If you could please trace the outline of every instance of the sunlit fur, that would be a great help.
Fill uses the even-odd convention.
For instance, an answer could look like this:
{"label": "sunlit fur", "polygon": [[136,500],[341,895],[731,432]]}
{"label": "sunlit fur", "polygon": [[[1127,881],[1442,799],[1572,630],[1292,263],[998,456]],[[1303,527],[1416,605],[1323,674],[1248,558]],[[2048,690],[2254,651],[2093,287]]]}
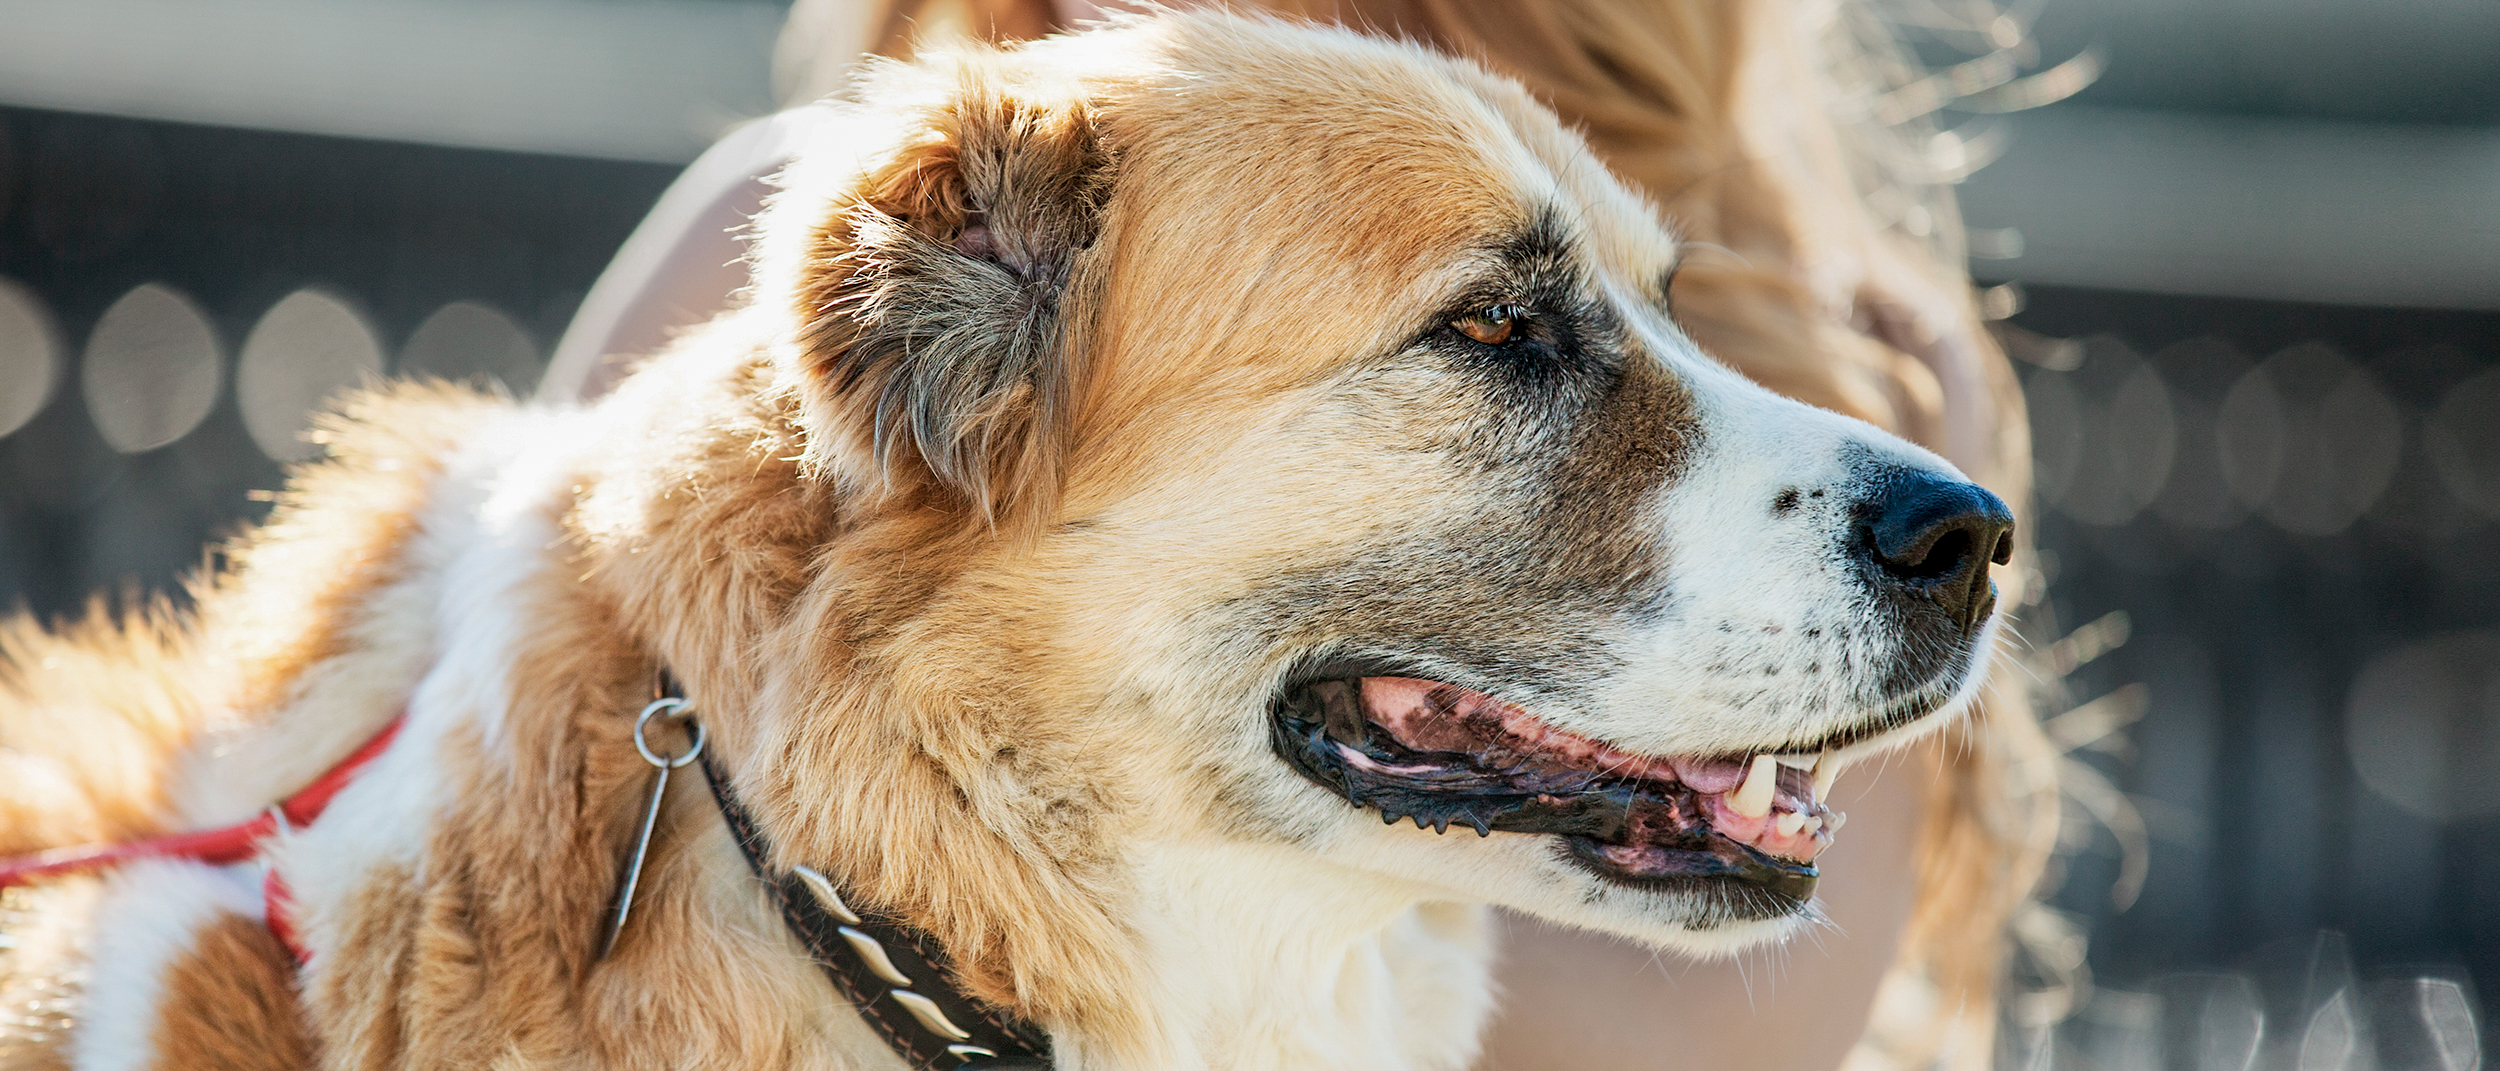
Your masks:
{"label": "sunlit fur", "polygon": [[[665,809],[631,927],[607,960],[596,944],[649,773],[630,745],[631,719],[663,662],[694,696],[715,753],[788,862],[817,866],[937,937],[973,991],[1050,1028],[1063,1068],[1461,1068],[1493,999],[1481,902],[1495,902],[1698,952],[1778,936],[1795,919],[1729,923],[1673,898],[1599,888],[1535,838],[1392,830],[1296,778],[1263,749],[1265,699],[1330,607],[1269,596],[1455,543],[1495,549],[1485,579],[1440,594],[1523,651],[1671,649],[1647,617],[1573,603],[1748,547],[1672,534],[1679,480],[1765,505],[1784,480],[1833,480],[1842,442],[1936,469],[1944,462],[1861,424],[1774,398],[1710,363],[1664,317],[1662,286],[1677,250],[1651,211],[1515,84],[1417,48],[1219,16],[1163,17],[1014,52],[964,51],[877,73],[848,120],[797,165],[761,230],[753,305],[688,338],[591,410],[547,412],[421,387],[361,399],[264,528],[199,590],[198,609],[60,637],[15,633],[0,739],[39,775],[0,791],[16,849],[234,820],[301,784],[404,709],[403,732],[318,823],[272,848],[299,904],[301,1023],[263,1022],[267,1045],[221,1045],[232,1066],[291,1066],[304,1045],[326,1066],[891,1067],[895,1061],[831,992],[773,916],[704,795],[683,781]],[[1490,245],[1552,215],[1584,298],[1607,313],[1614,403],[1583,424],[1505,403],[1417,342],[1490,264]],[[22,946],[189,904],[201,936],[149,942],[83,974],[152,981],[83,993],[84,1021],[158,1024],[114,1066],[187,1067],[201,1004],[240,987],[272,1000],[272,948],[241,942],[178,868],[125,874],[98,915],[39,891]],[[1678,722],[1675,698],[1557,690],[1556,720],[1670,751],[1812,738],[1860,714],[1836,703],[1783,723],[1776,702]],[[0,956],[0,993],[81,972],[75,956]],[[1552,499],[1559,528],[1529,535],[1491,506]],[[0,1048],[33,1067],[85,1049],[29,1041]]]}

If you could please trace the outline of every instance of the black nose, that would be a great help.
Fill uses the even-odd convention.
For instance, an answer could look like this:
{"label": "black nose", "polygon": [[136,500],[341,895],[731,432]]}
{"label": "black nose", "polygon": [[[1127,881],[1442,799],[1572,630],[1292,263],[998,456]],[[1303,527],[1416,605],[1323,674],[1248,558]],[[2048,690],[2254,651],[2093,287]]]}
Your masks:
{"label": "black nose", "polygon": [[1993,605],[1994,588],[1988,577],[1989,565],[2010,562],[2014,517],[2001,499],[1973,483],[1924,470],[1898,469],[1888,474],[1862,509],[1862,531],[1868,552],[1882,576],[1933,602],[1964,630],[1974,627]]}

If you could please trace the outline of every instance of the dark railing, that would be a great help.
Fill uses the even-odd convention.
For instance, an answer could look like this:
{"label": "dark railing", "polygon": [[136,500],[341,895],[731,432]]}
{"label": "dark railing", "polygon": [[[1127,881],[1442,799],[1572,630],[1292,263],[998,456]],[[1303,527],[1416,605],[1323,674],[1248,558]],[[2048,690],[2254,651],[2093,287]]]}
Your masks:
{"label": "dark railing", "polygon": [[[2480,1003],[2500,973],[2500,313],[2367,309],[2035,288],[2016,335],[2035,432],[2042,546],[2056,624],[2121,623],[2125,641],[2066,680],[2068,703],[2104,699],[2141,720],[2078,751],[2079,760],[2127,792],[2143,829],[2148,880],[2124,907],[2128,846],[2102,826],[2081,823],[2053,904],[2085,922],[2097,992],[2059,1032],[2071,1055],[2100,1067],[2466,1069]],[[2255,1064],[2230,1063],[2244,1041]]]}

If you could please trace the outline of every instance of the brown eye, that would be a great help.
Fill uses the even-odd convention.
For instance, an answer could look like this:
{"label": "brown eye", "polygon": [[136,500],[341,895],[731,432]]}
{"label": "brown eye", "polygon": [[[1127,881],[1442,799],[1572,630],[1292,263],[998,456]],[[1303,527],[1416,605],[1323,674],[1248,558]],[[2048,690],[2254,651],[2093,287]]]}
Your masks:
{"label": "brown eye", "polygon": [[1487,345],[1502,345],[1512,338],[1524,311],[1515,306],[1503,305],[1485,308],[1453,321],[1451,326],[1476,342]]}

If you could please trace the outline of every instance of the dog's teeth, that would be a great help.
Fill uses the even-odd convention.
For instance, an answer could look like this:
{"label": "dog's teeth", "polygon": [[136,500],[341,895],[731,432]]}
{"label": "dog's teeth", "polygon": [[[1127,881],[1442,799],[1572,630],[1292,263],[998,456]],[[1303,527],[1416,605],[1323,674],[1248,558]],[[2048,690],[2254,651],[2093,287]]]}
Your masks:
{"label": "dog's teeth", "polygon": [[1836,833],[1844,826],[1848,816],[1844,812],[1831,811],[1827,824],[1829,829]]}
{"label": "dog's teeth", "polygon": [[1825,750],[1816,760],[1812,768],[1812,779],[1816,801],[1829,801],[1832,786],[1835,782],[1843,763],[1835,751]]}
{"label": "dog's teeth", "polygon": [[1805,815],[1801,827],[1802,831],[1808,834],[1818,833],[1824,825],[1824,820],[1818,816]]}
{"label": "dog's teeth", "polygon": [[1779,835],[1784,837],[1795,836],[1803,827],[1807,816],[1799,812],[1783,812],[1775,821],[1774,825]]}
{"label": "dog's teeth", "polygon": [[1813,754],[1806,755],[1778,755],[1773,757],[1779,765],[1790,768],[1801,769],[1813,769],[1819,761],[1820,756]]}
{"label": "dog's teeth", "polygon": [[1727,799],[1730,809],[1741,815],[1758,818],[1768,814],[1776,789],[1778,763],[1772,755],[1762,755],[1754,758],[1744,781]]}

